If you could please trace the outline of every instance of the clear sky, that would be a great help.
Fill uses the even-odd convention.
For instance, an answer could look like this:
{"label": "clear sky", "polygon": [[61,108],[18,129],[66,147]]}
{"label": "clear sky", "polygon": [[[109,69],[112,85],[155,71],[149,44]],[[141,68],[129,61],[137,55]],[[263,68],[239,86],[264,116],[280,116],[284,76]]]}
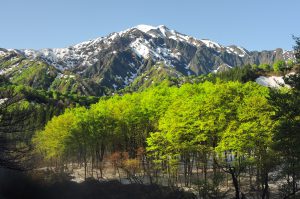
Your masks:
{"label": "clear sky", "polygon": [[110,33],[120,31],[141,24],[157,26],[162,24],[177,31],[200,39],[207,38],[225,45],[236,44],[252,50],[274,49],[278,47],[291,50],[294,43],[291,35],[300,36],[300,0],[0,0],[0,47],[9,48],[29,48],[38,49],[42,48],[65,47],[87,40],[106,35]]}

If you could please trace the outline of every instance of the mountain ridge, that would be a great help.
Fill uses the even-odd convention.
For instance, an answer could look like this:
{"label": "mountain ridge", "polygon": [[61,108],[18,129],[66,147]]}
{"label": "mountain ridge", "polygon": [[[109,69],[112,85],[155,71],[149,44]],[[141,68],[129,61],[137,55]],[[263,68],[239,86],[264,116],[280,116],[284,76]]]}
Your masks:
{"label": "mountain ridge", "polygon": [[[47,48],[39,50],[21,49],[6,49],[0,48],[0,75],[4,75],[16,82],[25,84],[35,87],[38,85],[43,84],[43,89],[58,89],[67,92],[79,92],[85,94],[101,95],[105,93],[106,88],[114,90],[122,89],[130,84],[138,77],[142,75],[155,65],[163,64],[167,66],[166,70],[172,70],[171,74],[176,74],[176,76],[185,76],[196,75],[196,76],[247,64],[257,64],[265,63],[272,64],[277,60],[282,59],[284,60],[293,59],[293,51],[286,51],[279,48],[271,51],[249,51],[242,47],[234,45],[224,46],[216,42],[206,39],[198,39],[178,32],[163,25],[155,26],[143,25],[139,25],[119,32],[114,32],[106,36],[82,42],[75,45],[64,48]],[[37,63],[40,69],[36,74],[31,74],[30,81],[26,80],[21,76],[30,70],[36,72]],[[47,83],[41,83],[40,76],[45,76],[41,79],[47,79]],[[49,76],[49,73],[51,78],[45,78]]]}

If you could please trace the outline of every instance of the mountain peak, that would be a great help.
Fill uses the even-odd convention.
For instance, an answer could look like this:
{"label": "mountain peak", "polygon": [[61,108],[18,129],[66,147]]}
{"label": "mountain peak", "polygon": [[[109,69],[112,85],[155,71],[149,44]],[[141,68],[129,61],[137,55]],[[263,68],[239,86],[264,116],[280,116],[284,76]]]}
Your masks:
{"label": "mountain peak", "polygon": [[159,31],[163,33],[163,32],[170,31],[175,32],[174,30],[170,30],[167,26],[163,25],[156,26],[156,27],[154,26],[142,24],[138,25],[132,28],[133,29],[135,28],[145,33],[147,33],[152,30],[157,31]]}
{"label": "mountain peak", "polygon": [[158,28],[153,26],[143,24],[139,24],[141,25],[138,25],[132,28],[135,28],[141,31],[146,33],[151,30],[156,29]]}

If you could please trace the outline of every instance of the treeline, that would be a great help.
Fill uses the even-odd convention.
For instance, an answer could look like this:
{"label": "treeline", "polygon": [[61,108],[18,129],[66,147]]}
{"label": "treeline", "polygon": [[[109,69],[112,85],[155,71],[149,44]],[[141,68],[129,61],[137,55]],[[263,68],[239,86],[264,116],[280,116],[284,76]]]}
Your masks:
{"label": "treeline", "polygon": [[[184,186],[196,188],[201,198],[222,198],[230,188],[228,182],[230,178],[234,188],[235,198],[242,198],[246,195],[255,195],[262,198],[270,198],[270,181],[282,181],[284,185],[278,186],[280,197],[284,198],[294,195],[299,191],[300,163],[299,106],[300,102],[299,87],[299,73],[291,75],[287,82],[292,85],[292,89],[272,90],[252,82],[243,83],[237,82],[225,82],[218,80],[214,83],[208,82],[196,84],[185,84],[180,87],[170,87],[163,84],[157,87],[147,89],[142,92],[112,97],[108,99],[103,99],[89,108],[82,107],[67,109],[62,115],[54,117],[46,125],[44,130],[37,132],[33,140],[37,150],[47,159],[50,165],[64,168],[71,164],[85,167],[85,177],[88,177],[88,170],[100,170],[102,176],[105,162],[109,161],[117,171],[121,169],[137,182],[147,178],[150,183],[156,183],[167,184],[171,186]],[[281,146],[286,147],[283,151]]]}
{"label": "treeline", "polygon": [[244,83],[248,82],[249,81],[255,81],[256,78],[259,77],[259,69],[256,69],[252,66],[254,65],[244,65],[246,66],[236,67],[235,67],[231,69],[216,73],[217,74],[212,74],[211,77],[215,82],[217,78],[225,81],[238,81]]}
{"label": "treeline", "polygon": [[236,67],[220,72],[206,76],[208,77],[205,78],[211,81],[216,81],[218,78],[225,81],[237,81],[245,83],[246,82],[251,81],[255,81],[255,79],[262,75],[264,76],[275,75],[285,75],[296,70],[298,70],[298,66],[295,61],[291,60],[283,61],[285,60],[278,60],[272,65],[264,63],[259,65],[253,64],[249,64],[244,66]]}
{"label": "treeline", "polygon": [[294,60],[290,59],[286,61],[282,60],[279,60],[275,61],[273,65],[265,63],[259,64],[261,65],[257,65],[255,64],[251,65],[254,70],[259,70],[267,72],[273,71],[277,73],[285,73],[290,70],[295,66],[296,62]]}

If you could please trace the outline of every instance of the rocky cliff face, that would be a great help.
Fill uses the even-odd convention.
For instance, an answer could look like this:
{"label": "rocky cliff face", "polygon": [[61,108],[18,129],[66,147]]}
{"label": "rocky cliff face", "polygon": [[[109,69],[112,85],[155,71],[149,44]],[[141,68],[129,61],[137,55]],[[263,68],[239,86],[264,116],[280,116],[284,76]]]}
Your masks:
{"label": "rocky cliff face", "polygon": [[[184,76],[205,74],[237,66],[241,66],[247,64],[255,64],[266,63],[271,64],[276,60],[283,59],[285,60],[293,58],[293,52],[280,49],[259,52],[255,51],[250,51],[238,46],[223,46],[210,40],[204,39],[200,40],[193,37],[182,34],[163,26],[154,27],[145,25],[140,25],[130,29],[91,40],[66,48],[34,50],[25,49],[21,50],[0,48],[0,74],[9,77],[12,82],[26,84],[37,88],[48,89],[56,89],[64,92],[79,93],[89,95],[103,95],[108,88],[114,90],[126,87],[137,78],[148,72],[156,65],[163,64],[165,70],[170,70],[169,74]],[[151,74],[157,74],[157,72],[151,72]]]}

